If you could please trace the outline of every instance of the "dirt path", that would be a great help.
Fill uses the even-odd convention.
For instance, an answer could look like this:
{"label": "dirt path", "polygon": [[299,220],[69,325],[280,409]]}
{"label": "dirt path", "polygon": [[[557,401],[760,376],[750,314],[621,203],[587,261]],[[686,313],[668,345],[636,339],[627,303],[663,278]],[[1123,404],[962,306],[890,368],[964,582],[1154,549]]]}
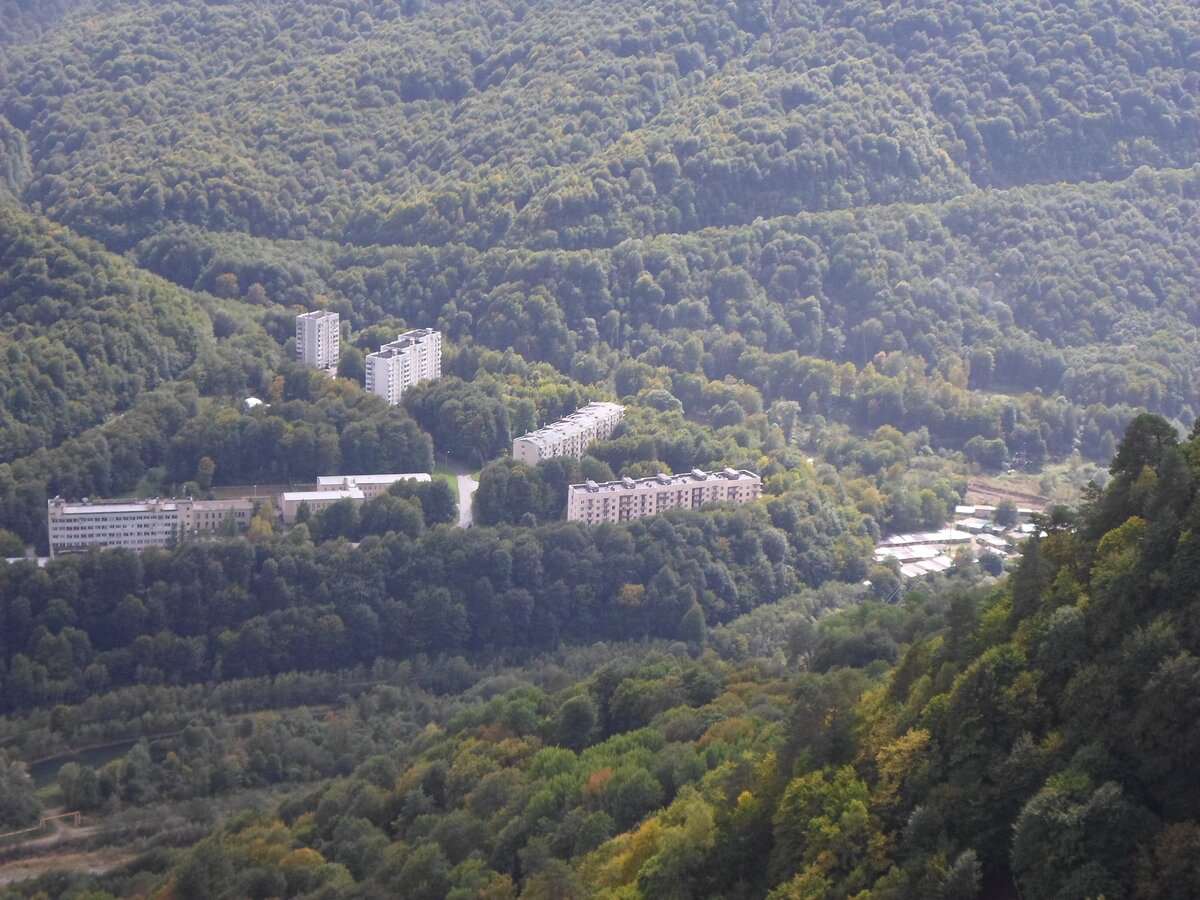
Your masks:
{"label": "dirt path", "polygon": [[456,476],[459,496],[459,510],[458,527],[470,527],[473,521],[472,499],[479,486],[478,482],[468,474],[461,474]]}
{"label": "dirt path", "polygon": [[105,848],[83,852],[60,851],[12,860],[0,863],[0,886],[36,877],[54,870],[82,871],[92,874],[102,874],[132,860],[137,855],[120,848]]}
{"label": "dirt path", "polygon": [[99,829],[94,825],[85,825],[77,826],[67,819],[55,819],[47,823],[53,828],[53,832],[43,837],[26,840],[14,846],[22,852],[29,850],[36,851],[41,848],[49,847],[59,843],[72,842],[88,837],[95,833]]}

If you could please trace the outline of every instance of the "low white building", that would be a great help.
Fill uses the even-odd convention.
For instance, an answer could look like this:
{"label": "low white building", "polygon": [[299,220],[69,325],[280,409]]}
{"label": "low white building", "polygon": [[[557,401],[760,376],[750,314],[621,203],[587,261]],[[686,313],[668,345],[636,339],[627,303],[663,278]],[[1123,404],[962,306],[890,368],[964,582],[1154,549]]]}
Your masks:
{"label": "low white building", "polygon": [[924,544],[942,545],[947,544],[969,544],[972,539],[971,535],[954,529],[943,529],[936,531],[899,534],[887,537],[880,542],[880,546],[887,547],[906,546]]}
{"label": "low white building", "polygon": [[1002,537],[992,534],[985,533],[977,536],[976,541],[979,545],[987,547],[994,550],[1007,550],[1010,546],[1010,541]]}
{"label": "low white building", "polygon": [[284,492],[279,496],[279,506],[284,524],[291,525],[295,523],[300,507],[306,503],[310,513],[315,514],[342,500],[348,499],[360,504],[365,500],[364,492],[357,488]]}
{"label": "low white building", "polygon": [[974,534],[982,533],[989,526],[989,521],[979,518],[973,517],[961,518],[955,522],[955,528]]}
{"label": "low white building", "polygon": [[252,501],[244,499],[202,501],[190,499],[110,500],[71,502],[56,497],[48,502],[48,527],[51,556],[100,548],[122,547],[135,550],[173,545],[192,536],[204,534],[216,535],[228,518],[232,518],[239,531],[248,527],[254,508]]}
{"label": "low white building", "polygon": [[516,438],[513,442],[512,455],[515,460],[532,465],[543,459],[565,456],[581,458],[590,444],[610,437],[624,416],[624,407],[616,403],[604,402],[591,402],[586,406],[556,422]]}
{"label": "low white building", "polygon": [[426,473],[409,473],[405,474],[343,475],[318,476],[316,488],[317,492],[358,489],[363,493],[365,500],[371,500],[387,492],[390,487],[400,481],[431,482],[431,475]]}
{"label": "low white building", "polygon": [[719,472],[707,473],[697,469],[682,475],[660,474],[649,478],[633,479],[628,477],[613,482],[570,485],[568,491],[567,520],[591,524],[603,522],[620,522],[655,514],[674,508],[696,508],[705,503],[724,501],[742,503],[761,498],[762,487],[761,478],[752,472],[727,468]]}
{"label": "low white building", "polygon": [[365,390],[385,398],[391,406],[399,404],[404,391],[419,381],[435,379],[441,377],[441,333],[429,328],[411,330],[400,334],[396,340],[381,346],[379,351],[367,355],[365,362]]}

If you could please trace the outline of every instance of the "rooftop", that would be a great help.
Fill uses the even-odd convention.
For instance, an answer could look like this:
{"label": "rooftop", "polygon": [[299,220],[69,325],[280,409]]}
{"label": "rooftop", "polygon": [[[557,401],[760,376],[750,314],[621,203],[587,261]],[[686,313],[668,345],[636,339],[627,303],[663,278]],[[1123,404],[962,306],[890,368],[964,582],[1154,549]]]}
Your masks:
{"label": "rooftop", "polygon": [[428,337],[439,333],[431,328],[422,328],[410,330],[399,335],[397,339],[381,346],[379,350],[367,355],[379,358],[390,358],[409,348],[423,343]]}
{"label": "rooftop", "polygon": [[231,508],[250,508],[254,505],[251,500],[244,498],[220,500],[199,500],[172,498],[168,499],[152,498],[142,500],[134,499],[92,500],[85,499],[79,502],[69,502],[57,497],[48,502],[56,514],[65,515],[75,515],[121,513],[166,513],[177,512],[181,504],[190,504],[193,509],[204,510],[227,510]]}
{"label": "rooftop", "polygon": [[316,479],[318,485],[339,485],[349,482],[355,484],[389,484],[403,480],[409,480],[427,482],[431,480],[431,476],[426,473],[406,473],[399,474],[340,475],[320,476]]}
{"label": "rooftop", "polygon": [[535,444],[553,443],[556,439],[573,434],[590,424],[612,415],[621,415],[624,411],[624,407],[618,404],[609,402],[592,402],[584,407],[556,422],[550,424],[521,436],[518,440],[525,440]]}
{"label": "rooftop", "polygon": [[672,476],[664,473],[645,478],[637,479],[626,477],[620,480],[601,484],[593,481],[569,486],[571,491],[586,491],[590,493],[603,492],[613,493],[649,485],[680,486],[699,484],[707,481],[721,479],[733,481],[749,481],[757,483],[761,480],[758,475],[749,471],[727,468],[719,472],[707,473],[696,468],[689,473]]}
{"label": "rooftop", "polygon": [[918,544],[965,543],[970,541],[970,536],[961,531],[950,529],[942,529],[937,531],[900,534],[887,537],[881,541],[881,546],[900,546]]}
{"label": "rooftop", "polygon": [[1004,538],[989,534],[981,534],[976,538],[977,542],[993,547],[1000,548],[1007,548],[1008,542]]}
{"label": "rooftop", "polygon": [[884,547],[875,549],[875,556],[881,558],[892,557],[905,562],[915,560],[936,558],[942,554],[940,550],[930,545],[910,545],[906,546]]}
{"label": "rooftop", "polygon": [[69,515],[95,513],[124,513],[170,511],[177,510],[177,501],[126,501],[100,501],[85,503],[66,503],[56,504],[56,511]]}
{"label": "rooftop", "polygon": [[282,502],[320,501],[322,502],[339,499],[354,499],[361,500],[365,499],[363,492],[356,488],[331,491],[306,491],[284,492],[280,495]]}

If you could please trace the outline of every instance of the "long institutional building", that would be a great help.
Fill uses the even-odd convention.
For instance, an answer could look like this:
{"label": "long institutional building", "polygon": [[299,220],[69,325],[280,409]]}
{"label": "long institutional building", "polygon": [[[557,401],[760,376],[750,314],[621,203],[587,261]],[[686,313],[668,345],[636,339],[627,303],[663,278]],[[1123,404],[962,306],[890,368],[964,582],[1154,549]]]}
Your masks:
{"label": "long institutional building", "polygon": [[399,335],[396,340],[381,346],[379,351],[367,355],[365,362],[365,390],[383,396],[391,405],[398,405],[404,390],[420,381],[439,378],[441,374],[441,333],[429,328],[409,330]]}
{"label": "long institutional building", "polygon": [[294,523],[302,503],[306,505],[311,513],[317,513],[342,500],[349,499],[358,504],[371,500],[385,493],[394,484],[400,481],[430,482],[431,477],[428,473],[408,473],[404,474],[344,475],[322,476],[318,478],[315,490],[287,492],[282,493],[279,498],[279,508],[284,524],[289,525]]}
{"label": "long institutional building", "polygon": [[[239,533],[248,529],[256,505],[252,499],[200,500],[190,499],[107,500],[70,502],[57,497],[48,502],[48,527],[51,556],[108,548],[141,549],[170,546],[195,535],[217,535],[228,518],[232,517]],[[301,504],[306,502],[311,512],[317,512],[345,498],[361,503],[378,497],[399,481],[429,482],[432,477],[426,473],[401,474],[337,475],[320,477],[313,491],[285,492],[279,496],[279,509],[285,524],[293,524]]]}
{"label": "long institutional building", "polygon": [[603,483],[589,482],[568,486],[567,520],[587,523],[622,522],[678,508],[691,509],[706,503],[724,501],[743,503],[761,498],[762,479],[752,472],[727,468],[719,472],[707,473],[698,469],[682,475],[661,474],[647,478],[635,479],[627,477],[618,481]]}
{"label": "long institutional building", "polygon": [[296,316],[296,357],[298,362],[321,369],[330,374],[335,373],[340,359],[340,318],[338,313],[320,310]]}
{"label": "long institutional building", "polygon": [[196,534],[216,534],[230,515],[240,531],[247,529],[253,514],[254,502],[244,499],[202,501],[189,499],[110,500],[74,503],[56,497],[48,502],[48,525],[51,556],[102,548],[120,547],[137,550],[155,546],[167,546]]}
{"label": "long institutional building", "polygon": [[581,458],[591,443],[611,437],[617,425],[624,418],[624,407],[616,403],[604,402],[593,402],[556,422],[517,438],[513,442],[512,455],[515,460],[532,465],[543,459],[565,456]]}

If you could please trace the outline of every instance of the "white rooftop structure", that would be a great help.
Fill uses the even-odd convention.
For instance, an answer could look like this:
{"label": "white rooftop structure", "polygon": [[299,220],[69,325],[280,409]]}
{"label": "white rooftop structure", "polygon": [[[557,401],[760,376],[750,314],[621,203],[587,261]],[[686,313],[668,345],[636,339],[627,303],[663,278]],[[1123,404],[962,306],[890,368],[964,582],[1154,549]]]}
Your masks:
{"label": "white rooftop structure", "polygon": [[986,528],[990,523],[986,520],[973,517],[968,517],[956,521],[955,525],[958,529],[971,532],[979,532]]}
{"label": "white rooftop structure", "polygon": [[936,531],[900,534],[890,536],[881,540],[880,546],[903,546],[917,544],[956,544],[969,542],[972,538],[961,531],[953,529],[943,529]]}
{"label": "white rooftop structure", "polygon": [[335,502],[342,499],[363,499],[363,491],[356,489],[337,489],[322,491],[299,491],[283,492],[280,496],[285,501],[324,501]]}
{"label": "white rooftop structure", "polygon": [[907,545],[898,547],[881,547],[876,549],[875,556],[882,559],[890,557],[905,562],[924,559],[930,559],[942,555],[940,550],[932,546],[926,545]]}
{"label": "white rooftop structure", "polygon": [[989,547],[1004,549],[1008,548],[1009,542],[1003,538],[992,534],[984,534],[977,535],[976,541]]}
{"label": "white rooftop structure", "polygon": [[378,474],[321,476],[317,478],[316,490],[322,492],[352,489],[359,489],[367,501],[384,493],[393,485],[401,481],[430,482],[432,477],[427,473],[407,473],[403,474]]}
{"label": "white rooftop structure", "polygon": [[900,571],[902,576],[909,579],[917,578],[930,574],[946,571],[954,566],[954,562],[948,556],[939,555],[934,557],[901,564]]}

